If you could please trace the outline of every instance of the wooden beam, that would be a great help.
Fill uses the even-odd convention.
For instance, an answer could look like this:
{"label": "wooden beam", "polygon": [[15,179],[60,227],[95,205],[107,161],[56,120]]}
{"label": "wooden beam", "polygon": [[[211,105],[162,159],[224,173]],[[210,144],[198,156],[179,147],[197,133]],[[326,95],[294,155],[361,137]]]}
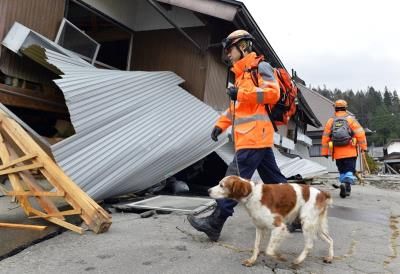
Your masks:
{"label": "wooden beam", "polygon": [[111,224],[111,216],[103,209],[99,206],[81,189],[63,172],[60,168],[21,127],[20,125],[13,120],[3,115],[0,115],[1,128],[13,141],[25,155],[37,153],[38,157],[32,160],[33,163],[43,164],[43,168],[39,169],[49,182],[60,191],[64,191],[67,195],[63,198],[75,209],[82,209],[81,217],[92,231],[96,233],[101,233],[107,231]]}
{"label": "wooden beam", "polygon": [[35,169],[43,167],[43,164],[41,163],[35,163],[33,164],[21,166],[20,167],[10,168],[0,171],[0,175],[10,174],[19,172],[21,171]]}
{"label": "wooden beam", "polygon": [[66,193],[62,192],[49,192],[25,191],[10,191],[5,195],[12,196],[31,196],[36,197],[40,196],[53,197],[64,197]]}
{"label": "wooden beam", "polygon": [[[42,187],[38,184],[32,174],[29,173],[29,171],[22,171],[18,173],[20,174],[19,175],[31,191],[37,191],[39,192],[44,191]],[[42,209],[48,214],[60,212],[53,202],[47,197],[43,196],[38,196],[37,200]],[[10,144],[6,144],[6,146],[10,155],[11,159],[15,159],[18,158],[17,154],[11,146]],[[62,216],[59,216],[59,218],[62,220],[66,219]],[[17,166],[19,165],[18,163]]]}
{"label": "wooden beam", "polygon": [[369,175],[370,174],[371,174],[367,159],[366,158],[365,152],[360,153],[362,154],[362,157],[364,165],[367,169]]}
{"label": "wooden beam", "polygon": [[[0,134],[0,156],[2,163],[6,165],[10,160],[10,156],[8,151],[3,137],[1,133]],[[12,188],[17,191],[24,191],[24,189],[21,184],[19,178],[16,174],[10,174],[8,175]],[[16,198],[20,203],[22,208],[27,216],[29,213],[28,208],[31,207],[30,203],[27,197],[21,196]]]}
{"label": "wooden beam", "polygon": [[0,227],[7,228],[24,229],[30,229],[37,230],[41,231],[47,228],[47,226],[33,225],[20,224],[6,223],[0,223]]}
{"label": "wooden beam", "polygon": [[387,163],[386,164],[387,168],[394,174],[399,175],[399,173]]}
{"label": "wooden beam", "polygon": [[[74,215],[78,215],[82,213],[82,210],[66,210],[68,211],[63,211],[56,213],[46,214],[47,217],[54,217],[65,216]],[[40,216],[32,216],[28,218],[43,218]]]}
{"label": "wooden beam", "polygon": [[60,226],[62,226],[68,229],[78,233],[81,234],[83,234],[83,228],[77,226],[69,223],[67,222],[54,217],[49,216],[46,214],[35,209],[31,207],[28,211],[47,220]]}
{"label": "wooden beam", "polygon": [[8,105],[27,108],[58,113],[67,114],[68,112],[67,108],[65,104],[64,98],[60,96],[51,96],[50,94],[42,95],[40,91],[37,91],[15,87],[13,87],[0,83],[0,100],[3,104]]}
{"label": "wooden beam", "polygon": [[6,164],[4,164],[0,166],[0,170],[3,170],[10,167],[22,162],[30,160],[38,156],[36,155],[26,155],[24,156],[10,161]]}

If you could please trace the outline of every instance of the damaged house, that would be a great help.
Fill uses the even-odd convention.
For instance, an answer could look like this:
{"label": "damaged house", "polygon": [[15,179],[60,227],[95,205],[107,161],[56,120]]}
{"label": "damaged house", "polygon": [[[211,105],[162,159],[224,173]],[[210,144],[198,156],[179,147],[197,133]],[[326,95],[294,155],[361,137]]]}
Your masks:
{"label": "damaged house", "polygon": [[[220,112],[226,109],[228,101],[225,91],[231,77],[227,65],[222,61],[220,41],[235,29],[246,29],[257,39],[256,52],[264,55],[273,67],[285,67],[242,2],[230,0],[213,1],[209,0],[140,0],[134,1],[112,0],[2,0],[0,4],[0,101],[3,109],[18,120],[54,158],[65,173],[93,198],[100,199],[144,190],[188,169],[201,171],[206,165],[215,167],[214,179],[224,174],[227,165],[233,158],[233,147],[227,135],[215,143],[209,138],[210,132]],[[307,98],[300,94],[296,116],[288,125],[281,126],[275,136],[275,153],[278,164],[286,177],[310,178],[326,172],[325,167],[304,157],[313,143],[306,135],[307,126],[318,128],[321,124],[307,102]]]}

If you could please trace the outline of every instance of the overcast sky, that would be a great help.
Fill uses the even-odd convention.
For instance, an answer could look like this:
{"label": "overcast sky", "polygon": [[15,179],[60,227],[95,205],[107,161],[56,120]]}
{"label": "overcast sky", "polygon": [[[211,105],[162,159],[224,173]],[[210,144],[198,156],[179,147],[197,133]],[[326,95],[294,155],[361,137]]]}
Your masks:
{"label": "overcast sky", "polygon": [[391,90],[395,89],[400,92],[400,2],[395,0],[366,1],[350,0],[320,1],[315,0],[241,0],[246,6],[270,43],[288,70],[295,69],[300,77],[304,79],[307,85],[318,86],[326,85],[330,89],[334,88],[360,90],[372,86],[382,91],[386,85]]}

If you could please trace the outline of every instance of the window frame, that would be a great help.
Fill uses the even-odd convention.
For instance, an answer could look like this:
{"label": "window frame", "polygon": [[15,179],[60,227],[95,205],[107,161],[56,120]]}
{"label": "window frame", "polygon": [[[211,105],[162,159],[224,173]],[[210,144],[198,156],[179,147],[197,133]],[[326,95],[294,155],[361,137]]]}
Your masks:
{"label": "window frame", "polygon": [[63,46],[59,44],[59,42],[62,33],[66,24],[78,31],[82,34],[87,38],[96,44],[96,49],[92,59],[89,58],[91,57],[85,56],[74,51],[69,49],[66,50],[68,50],[75,53],[75,54],[79,55],[82,59],[89,60],[92,65],[94,65],[96,61],[97,56],[101,45],[95,40],[89,36],[84,32],[67,19],[64,17],[59,27],[57,35],[55,39],[55,43],[63,47]]}

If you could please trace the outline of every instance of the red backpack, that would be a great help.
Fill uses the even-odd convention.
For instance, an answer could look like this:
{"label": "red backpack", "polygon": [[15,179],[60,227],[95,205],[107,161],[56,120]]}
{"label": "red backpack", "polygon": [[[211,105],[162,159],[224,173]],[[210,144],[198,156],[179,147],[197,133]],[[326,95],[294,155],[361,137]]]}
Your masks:
{"label": "red backpack", "polygon": [[[280,87],[280,97],[277,103],[271,106],[265,105],[267,111],[273,124],[275,131],[277,131],[276,125],[280,125],[287,124],[296,111],[297,97],[298,90],[293,82],[289,73],[283,68],[274,68],[274,72]],[[254,63],[250,69],[252,80],[257,87],[258,85],[258,66],[260,62],[264,61],[264,57],[262,56],[257,57]]]}

